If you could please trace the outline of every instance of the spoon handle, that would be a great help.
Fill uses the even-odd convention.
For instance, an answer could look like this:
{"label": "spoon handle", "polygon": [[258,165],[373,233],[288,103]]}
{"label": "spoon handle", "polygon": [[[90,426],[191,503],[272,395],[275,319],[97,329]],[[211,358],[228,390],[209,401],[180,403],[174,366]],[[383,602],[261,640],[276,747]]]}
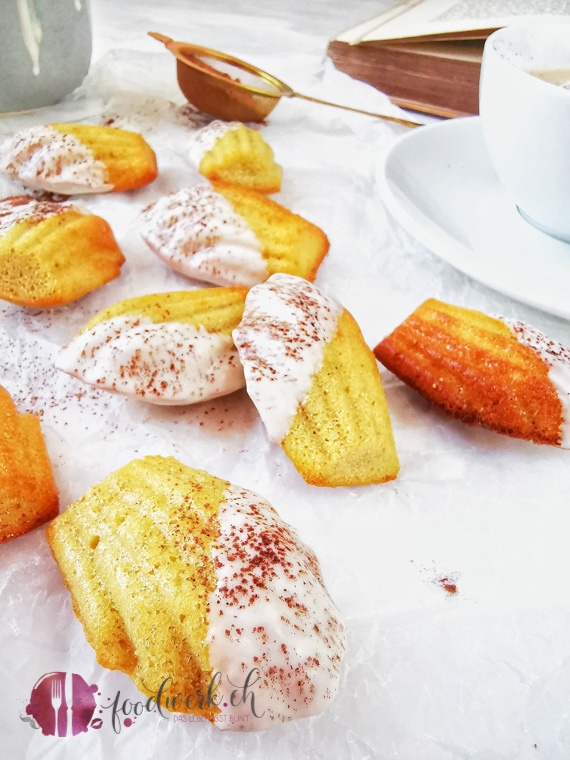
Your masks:
{"label": "spoon handle", "polygon": [[334,103],[302,94],[297,92],[292,92],[288,97],[295,97],[312,102],[325,105],[379,118],[388,121],[399,124],[406,127],[413,128],[425,125],[420,123],[384,114],[376,113],[368,111]]}

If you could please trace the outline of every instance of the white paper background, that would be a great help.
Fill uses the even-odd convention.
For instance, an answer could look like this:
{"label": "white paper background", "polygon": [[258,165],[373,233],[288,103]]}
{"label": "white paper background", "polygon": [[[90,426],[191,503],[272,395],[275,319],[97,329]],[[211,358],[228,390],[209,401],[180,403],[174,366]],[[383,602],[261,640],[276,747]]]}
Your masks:
{"label": "white paper background", "polygon": [[[0,751],[2,758],[232,758],[402,758],[406,760],[567,758],[570,753],[570,624],[568,528],[570,454],[550,448],[535,446],[449,421],[382,369],[402,470],[395,483],[354,489],[320,489],[305,485],[279,447],[268,444],[254,409],[244,392],[193,408],[163,409],[95,391],[51,368],[54,353],[98,310],[124,297],[192,286],[168,269],[144,246],[135,229],[139,208],[168,191],[200,180],[185,159],[188,126],[177,122],[176,109],[158,97],[180,101],[171,57],[143,34],[150,29],[232,52],[263,66],[303,92],[377,110],[391,108],[379,93],[336,72],[322,61],[328,35],[376,12],[370,1],[343,12],[341,3],[269,3],[237,12],[232,3],[115,3],[99,0],[93,4],[96,62],[79,101],[18,120],[0,120],[0,133],[9,134],[23,124],[115,114],[122,125],[141,130],[158,154],[160,177],[139,192],[80,199],[85,206],[108,219],[127,258],[120,278],[76,304],[50,311],[24,310],[8,304],[0,305],[0,379],[24,409],[43,413],[42,424],[64,507],[115,468],[145,454],[168,454],[265,495],[318,554],[329,590],[346,620],[348,645],[339,694],[326,714],[256,735],[222,733],[205,723],[178,724],[147,714],[116,737],[105,714],[103,729],[67,739],[48,738],[21,721],[33,684],[45,671],[72,670],[98,686],[103,699],[118,692],[136,701],[138,693],[126,675],[102,670],[85,640],[40,529],[0,548],[0,670]],[[373,180],[377,163],[402,130],[376,120],[290,100],[279,105],[263,132],[284,168],[283,190],[275,198],[325,229],[332,247],[316,281],[352,311],[372,347],[424,299],[430,296],[523,319],[570,346],[569,323],[516,303],[465,278],[414,242],[387,217]],[[457,583],[458,593],[451,597],[437,581],[446,576]]]}

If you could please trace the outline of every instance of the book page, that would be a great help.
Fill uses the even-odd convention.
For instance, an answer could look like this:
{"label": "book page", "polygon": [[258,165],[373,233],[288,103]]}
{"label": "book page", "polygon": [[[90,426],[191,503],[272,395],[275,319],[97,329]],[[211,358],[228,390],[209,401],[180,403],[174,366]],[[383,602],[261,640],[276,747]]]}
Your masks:
{"label": "book page", "polygon": [[382,41],[418,38],[430,38],[464,32],[495,29],[526,17],[535,17],[541,15],[557,15],[570,17],[570,0],[401,0],[393,8],[366,22],[340,35],[337,39],[352,44],[369,41]]}

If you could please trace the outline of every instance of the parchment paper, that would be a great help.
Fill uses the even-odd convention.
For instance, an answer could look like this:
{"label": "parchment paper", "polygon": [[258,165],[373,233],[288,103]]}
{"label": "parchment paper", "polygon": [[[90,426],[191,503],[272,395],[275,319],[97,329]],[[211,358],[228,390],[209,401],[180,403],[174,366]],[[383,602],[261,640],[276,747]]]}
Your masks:
{"label": "parchment paper", "polygon": [[[136,702],[140,695],[126,675],[101,669],[86,642],[40,528],[0,548],[0,663],[0,742],[4,758],[217,758],[377,758],[491,760],[569,757],[570,625],[568,526],[570,453],[522,442],[450,421],[382,369],[402,469],[397,481],[377,487],[322,489],[306,485],[278,446],[268,443],[255,409],[244,392],[193,407],[164,409],[97,391],[53,369],[53,354],[100,309],[129,296],[196,286],[170,270],[148,250],[136,231],[138,210],[166,192],[201,180],[185,156],[189,129],[201,121],[182,112],[171,60],[165,53],[124,49],[109,51],[94,67],[79,96],[62,106],[0,124],[5,136],[24,125],[67,119],[112,123],[142,132],[157,153],[160,175],[153,184],[137,192],[78,199],[82,205],[108,219],[127,258],[121,277],[75,304],[45,312],[0,304],[0,378],[22,409],[39,413],[64,508],[111,471],[144,454],[167,454],[264,495],[316,551],[330,592],[346,621],[348,645],[339,692],[327,713],[261,734],[223,733],[206,723],[178,723],[147,713],[116,735],[104,710],[102,728],[65,739],[44,736],[21,719],[36,679],[50,671],[73,671],[97,686],[102,706],[118,693]],[[517,318],[570,345],[569,324],[505,298],[459,274],[410,239],[388,217],[377,194],[373,173],[382,155],[403,130],[369,118],[293,101],[280,104],[262,131],[284,168],[283,189],[275,199],[324,228],[332,244],[316,282],[352,312],[372,347],[428,296]],[[389,108],[383,96],[322,64],[299,46],[296,57],[281,60],[276,73],[317,94],[370,108]],[[271,55],[260,41],[257,62],[271,67]],[[220,30],[217,41],[223,50],[231,38]],[[2,196],[19,190],[2,180]]]}

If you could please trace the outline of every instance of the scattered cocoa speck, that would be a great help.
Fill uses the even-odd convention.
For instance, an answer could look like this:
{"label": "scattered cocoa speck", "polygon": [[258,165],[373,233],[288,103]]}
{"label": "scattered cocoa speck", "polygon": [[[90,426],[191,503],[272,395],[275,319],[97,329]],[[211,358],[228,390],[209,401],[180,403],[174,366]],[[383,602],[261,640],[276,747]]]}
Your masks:
{"label": "scattered cocoa speck", "polygon": [[438,580],[438,583],[448,594],[453,595],[458,593],[457,585],[453,582],[447,577],[443,577]]}

